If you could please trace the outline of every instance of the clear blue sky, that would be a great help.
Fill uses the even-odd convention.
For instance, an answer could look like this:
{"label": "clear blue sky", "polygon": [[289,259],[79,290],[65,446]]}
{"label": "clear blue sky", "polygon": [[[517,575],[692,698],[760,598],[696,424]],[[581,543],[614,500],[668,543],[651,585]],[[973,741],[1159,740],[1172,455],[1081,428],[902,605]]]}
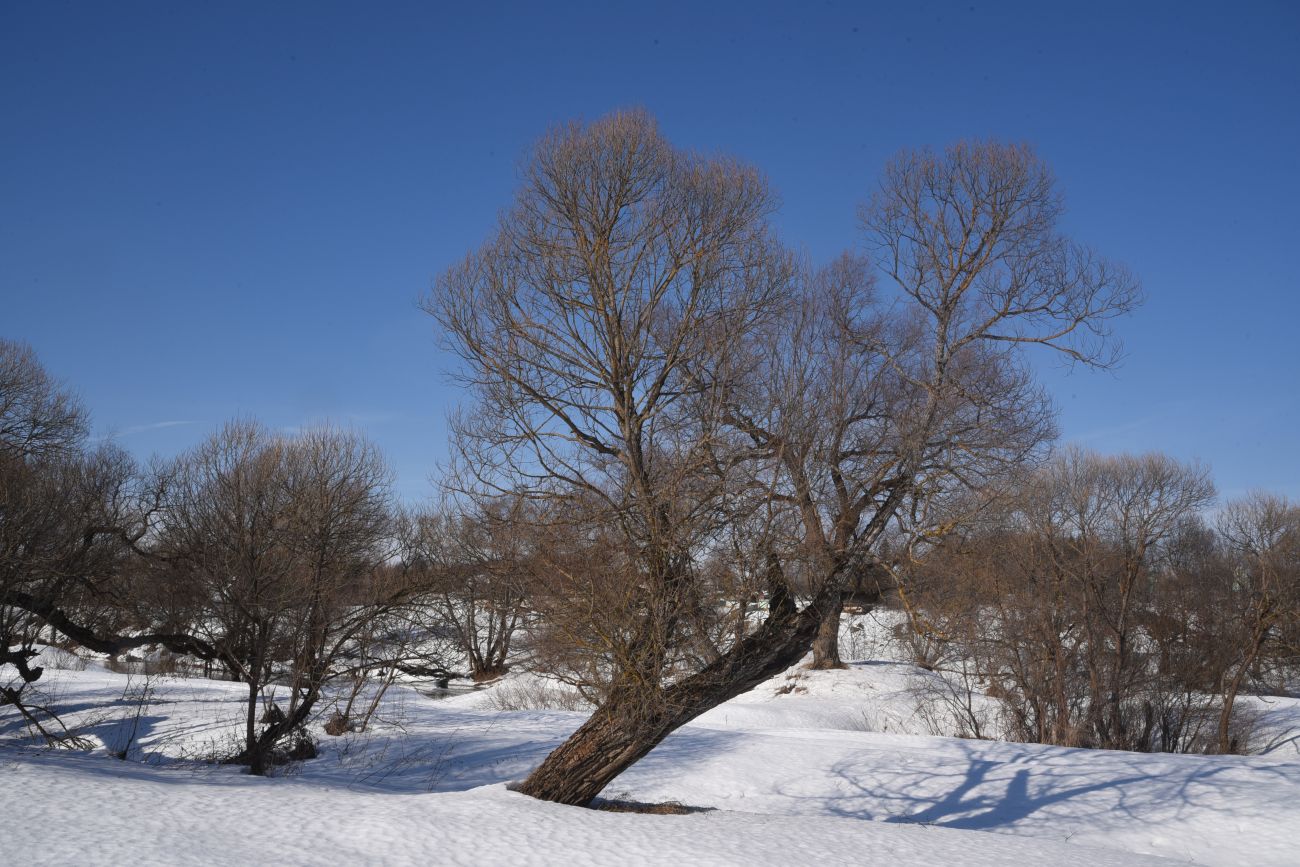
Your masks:
{"label": "clear blue sky", "polygon": [[142,456],[187,448],[233,414],[253,414],[280,428],[327,419],[361,427],[390,453],[403,497],[420,498],[445,447],[444,412],[456,399],[429,319],[414,305],[439,272],[483,238],[510,196],[520,155],[550,123],[630,105],[648,106],[679,145],[732,152],[765,168],[785,202],[778,219],[786,239],[822,259],[859,243],[854,213],[887,156],[899,148],[987,136],[1033,143],[1056,171],[1068,200],[1067,230],[1140,274],[1149,302],[1120,328],[1130,356],[1116,373],[1043,372],[1061,407],[1064,437],[1103,451],[1156,449],[1209,462],[1225,495],[1260,486],[1300,497],[1300,166],[1300,3],[973,3],[513,4],[3,3],[0,14],[0,335],[32,342],[47,366],[83,394],[100,430]]}

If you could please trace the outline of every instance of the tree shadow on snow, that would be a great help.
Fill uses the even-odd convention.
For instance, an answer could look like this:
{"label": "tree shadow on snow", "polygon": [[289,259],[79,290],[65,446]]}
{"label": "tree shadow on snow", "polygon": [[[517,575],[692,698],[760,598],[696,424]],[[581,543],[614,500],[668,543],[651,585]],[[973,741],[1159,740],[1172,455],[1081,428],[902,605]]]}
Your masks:
{"label": "tree shadow on snow", "polygon": [[821,807],[834,815],[896,823],[926,824],[957,829],[982,830],[1083,823],[1092,828],[1118,828],[1143,822],[1172,820],[1191,809],[1212,809],[1239,817],[1266,809],[1250,791],[1258,783],[1260,772],[1285,776],[1295,768],[1252,766],[1240,774],[1231,763],[1207,763],[1204,757],[1160,755],[1050,748],[1018,750],[1006,743],[986,750],[987,742],[956,742],[917,763],[904,761],[893,764],[876,754],[842,761],[830,768],[838,783],[838,794],[824,799]]}

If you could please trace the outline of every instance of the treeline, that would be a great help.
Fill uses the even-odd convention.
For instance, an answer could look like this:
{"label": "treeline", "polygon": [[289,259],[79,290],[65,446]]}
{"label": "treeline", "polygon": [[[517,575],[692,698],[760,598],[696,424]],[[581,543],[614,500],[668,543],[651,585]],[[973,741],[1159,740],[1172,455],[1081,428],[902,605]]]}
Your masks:
{"label": "treeline", "polygon": [[1287,693],[1300,675],[1300,506],[1274,494],[1256,493],[1218,505],[1206,470],[1157,454],[1110,457],[1069,449],[1044,468],[1019,481],[925,552],[901,552],[897,562],[919,662],[953,676],[963,687],[997,697],[1003,712],[1000,720],[982,720],[972,704],[947,697],[971,734],[1062,745],[1145,751],[1235,752],[1244,748],[1250,720],[1236,718],[1237,699],[1244,692]]}
{"label": "treeline", "polygon": [[[898,586],[920,634],[971,660],[988,688],[1005,698],[1017,737],[1103,746],[1202,744],[1159,691],[1211,689],[1224,698],[1283,658],[1294,628],[1293,505],[1263,498],[1228,508],[1213,528],[1196,523],[1211,501],[1205,474],[1162,458],[1104,459],[1074,454],[1042,469],[1056,434],[1052,404],[1033,376],[1030,351],[1104,369],[1119,357],[1110,324],[1140,302],[1138,282],[1126,269],[1061,233],[1062,198],[1046,166],[1029,147],[977,141],[898,154],[860,207],[861,250],[817,266],[781,242],[771,223],[777,200],[761,171],[736,159],[675,149],[643,111],[552,129],[523,162],[516,194],[483,244],[444,272],[424,301],[458,367],[465,407],[453,415],[444,510],[413,515],[393,504],[381,458],[358,436],[333,430],[288,437],[239,421],[182,457],[139,470],[116,448],[87,443],[83,415],[22,347],[6,343],[4,455],[5,492],[0,613],[6,661],[29,684],[36,631],[46,626],[106,654],[154,643],[207,661],[250,687],[244,760],[257,771],[310,713],[327,681],[354,672],[437,668],[401,655],[435,633],[454,638],[481,677],[507,666],[511,637],[525,618],[533,660],[583,690],[597,710],[522,783],[523,793],[581,805],[678,727],[812,654],[814,667],[837,667],[843,603]],[[1267,553],[1246,554],[1256,512],[1282,515]],[[287,709],[259,719],[256,705],[271,683],[292,685]],[[1222,660],[1193,675],[1188,657]],[[4,700],[21,707],[21,685],[5,687]]]}
{"label": "treeline", "polygon": [[48,376],[28,346],[0,340],[0,662],[6,666],[0,699],[51,741],[59,740],[58,718],[25,695],[44,673],[34,661],[43,642],[69,643],[114,657],[149,647],[202,663],[205,674],[241,681],[248,689],[243,752],[227,758],[262,773],[289,748],[310,749],[303,728],[329,684],[353,690],[330,724],[339,730],[363,723],[374,706],[355,702],[368,680],[390,683],[399,671],[445,678],[463,657],[476,677],[502,672],[520,609],[518,558],[505,558],[472,521],[401,509],[390,493],[390,472],[377,449],[356,433],[328,428],[279,435],[252,421],[235,421],[178,458],[139,467],[121,448],[88,440],[86,414],[69,392]]}

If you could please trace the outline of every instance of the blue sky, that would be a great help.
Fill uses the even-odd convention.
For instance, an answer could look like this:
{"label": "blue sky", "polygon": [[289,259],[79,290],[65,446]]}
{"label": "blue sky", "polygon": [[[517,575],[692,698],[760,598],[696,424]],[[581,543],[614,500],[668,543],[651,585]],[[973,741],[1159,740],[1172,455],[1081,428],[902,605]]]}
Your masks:
{"label": "blue sky", "polygon": [[1032,143],[1056,171],[1067,200],[1066,230],[1140,274],[1148,303],[1119,326],[1129,357],[1114,373],[1063,372],[1043,359],[1043,376],[1059,403],[1064,437],[1105,452],[1155,449],[1208,462],[1226,496],[1258,486],[1300,497],[1300,301],[1295,260],[1300,248],[1300,3],[1272,3],[508,4],[73,4],[47,2],[0,5],[0,335],[32,342],[46,365],[84,395],[100,431],[142,456],[185,449],[232,415],[252,414],[285,429],[326,419],[362,428],[390,454],[404,498],[421,498],[445,446],[444,413],[457,399],[430,320],[415,305],[438,273],[484,237],[515,186],[515,167],[528,145],[552,123],[632,105],[647,106],[678,145],[734,153],[764,168],[784,201],[777,221],[785,238],[819,260],[860,245],[854,214],[888,155],[902,148],[984,136]]}

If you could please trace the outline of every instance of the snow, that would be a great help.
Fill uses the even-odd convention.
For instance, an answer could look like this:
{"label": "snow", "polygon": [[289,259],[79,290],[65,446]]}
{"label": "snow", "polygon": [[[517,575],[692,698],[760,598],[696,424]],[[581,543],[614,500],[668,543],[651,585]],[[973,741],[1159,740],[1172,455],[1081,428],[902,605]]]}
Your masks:
{"label": "snow", "polygon": [[49,756],[12,763],[7,792],[24,791],[29,797],[6,797],[4,808],[10,831],[7,850],[14,863],[145,864],[351,863],[492,865],[737,864],[842,863],[847,857],[893,864],[960,863],[970,865],[1003,865],[1020,858],[1043,864],[1140,865],[1161,861],[1045,841],[1016,842],[1008,838],[910,826],[894,826],[834,818],[797,819],[742,813],[709,813],[681,816],[614,814],[542,803],[494,785],[452,794],[398,795],[323,786],[305,779],[257,780],[244,776],[176,774],[143,765],[112,767],[85,757]]}
{"label": "snow", "polygon": [[[582,711],[496,709],[491,689],[531,690],[537,677],[516,674],[489,690],[436,700],[404,685],[392,688],[371,731],[332,739],[318,732],[323,755],[262,780],[207,760],[234,745],[242,713],[243,686],[194,678],[150,678],[151,700],[139,706],[144,677],[115,674],[96,664],[49,671],[42,683],[53,705],[96,749],[87,753],[20,746],[13,717],[0,715],[0,815],[5,816],[0,862],[56,864],[432,863],[437,864],[764,864],[873,862],[893,864],[1294,865],[1300,862],[1293,840],[1300,823],[1300,699],[1255,699],[1272,749],[1254,756],[1149,755],[934,737],[910,687],[929,674],[892,658],[822,673],[795,669],[698,718],[612,784],[606,797],[647,802],[672,801],[712,811],[680,815],[610,813],[538,802],[507,790],[583,720]],[[132,740],[127,762],[110,757]]]}

